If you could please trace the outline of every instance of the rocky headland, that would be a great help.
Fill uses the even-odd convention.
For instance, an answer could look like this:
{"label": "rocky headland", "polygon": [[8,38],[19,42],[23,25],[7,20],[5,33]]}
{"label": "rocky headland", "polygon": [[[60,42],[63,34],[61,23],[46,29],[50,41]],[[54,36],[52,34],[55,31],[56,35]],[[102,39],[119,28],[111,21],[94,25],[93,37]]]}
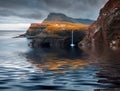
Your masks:
{"label": "rocky headland", "polygon": [[[89,25],[87,23],[89,23],[93,21],[91,20],[83,19],[85,22],[84,23],[86,22],[86,24],[84,24],[81,23],[76,19],[71,18],[66,16],[67,15],[56,13],[50,13],[46,19],[41,23],[32,23],[30,27],[29,28],[26,33],[26,37],[32,39],[32,42],[28,45],[31,47],[38,48],[42,46],[43,47],[61,47],[70,46],[72,39],[73,36],[73,43],[77,46],[80,41],[83,40],[83,39],[87,34],[88,29]],[[82,20],[80,21],[83,22]]]}
{"label": "rocky headland", "polygon": [[[72,18],[60,13],[50,13],[46,19],[41,23],[32,23],[28,30],[27,31],[25,36],[28,38],[32,38],[33,40],[33,41],[30,45],[37,47],[41,45],[44,46],[59,46],[70,45],[71,39],[71,31],[74,31],[74,44],[78,44],[78,41],[80,42],[79,44],[93,46],[97,46],[104,47],[102,46],[109,47],[114,47],[112,46],[120,47],[120,9],[120,1],[118,0],[109,0],[100,11],[98,18],[94,23],[92,20],[86,19],[78,19]],[[90,26],[89,28],[89,24],[91,24]],[[84,41],[83,39],[84,37]]]}
{"label": "rocky headland", "polygon": [[79,42],[79,41],[83,40],[84,36],[85,38],[86,32],[87,30],[89,25],[80,24],[76,24],[65,22],[43,22],[41,23],[37,23],[31,24],[31,25],[26,34],[27,39],[28,38],[31,38],[33,40],[30,44],[31,47],[36,47],[34,48],[38,47],[37,48],[41,46],[44,47],[60,47],[69,46],[71,42],[72,30],[73,32],[73,37],[74,35],[73,43],[77,45]]}

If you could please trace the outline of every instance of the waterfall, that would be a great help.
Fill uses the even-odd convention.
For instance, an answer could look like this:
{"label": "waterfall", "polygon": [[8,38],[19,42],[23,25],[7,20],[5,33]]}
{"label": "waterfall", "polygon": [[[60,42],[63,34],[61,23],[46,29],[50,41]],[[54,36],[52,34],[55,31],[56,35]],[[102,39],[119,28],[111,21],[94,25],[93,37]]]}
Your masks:
{"label": "waterfall", "polygon": [[74,41],[74,35],[73,37],[74,32],[72,30],[71,35],[71,42],[70,46],[73,47],[75,46]]}

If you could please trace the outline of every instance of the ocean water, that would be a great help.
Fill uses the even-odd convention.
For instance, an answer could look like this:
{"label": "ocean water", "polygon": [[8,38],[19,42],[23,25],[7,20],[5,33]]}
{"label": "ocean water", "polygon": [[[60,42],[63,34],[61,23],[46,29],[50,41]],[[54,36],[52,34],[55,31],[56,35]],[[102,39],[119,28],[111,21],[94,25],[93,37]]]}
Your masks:
{"label": "ocean water", "polygon": [[84,50],[79,48],[67,48],[65,49],[55,48],[49,49],[51,48],[45,48],[33,49],[28,47],[28,43],[32,40],[29,40],[25,38],[12,38],[20,34],[22,34],[26,31],[0,31],[0,91],[105,91],[120,91],[119,87],[120,87],[119,83],[120,71],[119,51],[113,51],[101,52],[101,49],[96,52],[90,51],[87,49]]}

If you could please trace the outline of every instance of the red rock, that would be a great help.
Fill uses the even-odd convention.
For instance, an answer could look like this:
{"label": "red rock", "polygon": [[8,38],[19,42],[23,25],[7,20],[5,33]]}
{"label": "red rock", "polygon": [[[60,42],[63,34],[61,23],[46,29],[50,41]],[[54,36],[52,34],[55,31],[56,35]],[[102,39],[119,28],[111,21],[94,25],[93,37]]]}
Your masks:
{"label": "red rock", "polygon": [[99,17],[98,17],[97,21],[92,24],[89,28],[89,32],[88,37],[93,44],[94,42],[96,46],[104,45],[106,46],[110,46],[110,42],[111,44],[114,40],[115,41],[117,46],[120,46],[120,40],[119,42],[120,38],[119,39],[120,31],[120,0],[109,0],[105,5],[100,11]]}

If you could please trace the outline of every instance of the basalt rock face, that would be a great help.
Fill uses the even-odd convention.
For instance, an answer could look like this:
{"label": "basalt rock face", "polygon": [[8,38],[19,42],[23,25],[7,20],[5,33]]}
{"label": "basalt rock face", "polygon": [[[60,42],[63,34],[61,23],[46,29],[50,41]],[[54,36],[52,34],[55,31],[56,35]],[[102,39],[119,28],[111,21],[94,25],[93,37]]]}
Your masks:
{"label": "basalt rock face", "polygon": [[83,39],[86,35],[87,29],[88,31],[89,24],[90,24],[94,21],[87,19],[80,19],[72,18],[60,13],[50,13],[45,20],[41,23],[32,23],[28,30],[27,29],[26,36],[27,38],[31,38],[32,40],[32,42],[28,45],[31,47],[38,48],[42,46],[43,47],[61,47],[70,46],[71,42],[72,44],[71,38],[72,40],[72,31],[74,31],[73,34],[73,42],[76,46],[79,42],[79,41],[83,40]]}
{"label": "basalt rock face", "polygon": [[81,24],[77,24],[66,22],[43,22],[41,23],[37,23],[31,24],[31,25],[26,33],[26,37],[29,38],[33,39],[32,40],[32,41],[29,45],[29,46],[34,48],[38,48],[42,46],[43,47],[61,47],[70,46],[72,37],[73,35],[73,42],[77,47],[77,45],[79,42],[79,41],[83,40],[83,39],[85,36],[88,29],[89,25]]}
{"label": "basalt rock face", "polygon": [[[34,38],[33,39],[31,43],[30,42],[29,46],[34,48],[45,47],[53,48],[56,47],[62,48],[66,47],[70,47],[72,37],[71,39],[71,31],[67,30],[63,30],[65,31],[55,32],[54,31],[55,37],[53,34],[53,36],[50,34],[45,33],[47,34],[44,33],[44,35],[41,31],[40,35]],[[76,46],[77,48],[77,46],[79,42],[79,41],[84,40],[82,39],[86,36],[86,32],[82,31],[74,31],[74,37],[73,42]]]}
{"label": "basalt rock face", "polygon": [[27,36],[35,36],[39,34],[43,31],[45,30],[45,28],[49,25],[45,24],[37,23],[32,23],[26,33]]}
{"label": "basalt rock face", "polygon": [[103,45],[108,47],[110,46],[117,45],[115,46],[120,46],[120,0],[109,0],[105,5],[100,11],[99,17],[98,17],[97,21],[92,24],[89,28],[89,32],[87,37],[90,42],[94,45],[98,46],[102,46]]}

